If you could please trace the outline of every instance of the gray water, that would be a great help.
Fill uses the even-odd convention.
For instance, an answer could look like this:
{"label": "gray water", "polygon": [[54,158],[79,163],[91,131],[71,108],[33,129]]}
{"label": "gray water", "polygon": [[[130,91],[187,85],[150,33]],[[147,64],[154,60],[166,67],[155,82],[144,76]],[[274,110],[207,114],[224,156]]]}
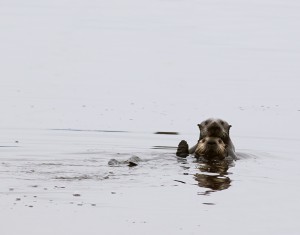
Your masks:
{"label": "gray water", "polygon": [[[299,97],[300,26],[299,3],[293,1],[255,0],[229,1],[211,0],[174,1],[164,0],[85,1],[53,0],[38,1],[2,0],[0,6],[0,25],[1,29],[0,50],[0,106],[1,110],[0,125],[0,232],[5,235],[34,234],[200,234],[299,234],[300,228],[298,221],[300,211],[299,136]],[[240,159],[227,169],[222,166],[215,168],[196,162],[192,155],[185,159],[175,158],[176,145],[184,138],[192,147],[199,135],[197,124],[209,117],[223,118],[232,125],[230,134]],[[124,161],[135,155],[142,160],[136,167],[107,165],[110,159]]]}
{"label": "gray water", "polygon": [[[238,149],[239,160],[227,170],[215,171],[198,162],[191,156],[185,159],[177,158],[175,154],[176,146],[179,140],[191,134],[161,135],[148,132],[140,132],[89,130],[40,130],[18,130],[6,129],[2,133],[8,141],[1,148],[1,206],[6,212],[2,218],[11,222],[6,224],[7,234],[18,233],[19,229],[26,232],[33,231],[50,233],[54,232],[63,233],[72,229],[79,234],[87,225],[93,233],[101,230],[113,235],[119,231],[148,233],[159,232],[162,227],[164,232],[185,233],[197,234],[200,230],[212,235],[218,232],[253,234],[279,234],[284,233],[297,234],[297,220],[299,212],[299,175],[297,163],[298,152],[290,148],[284,152],[282,147],[277,147],[278,152],[274,146],[295,146],[300,141],[296,139],[280,139],[236,137],[236,141],[249,143],[249,149]],[[143,160],[134,167],[129,167],[126,163],[115,166],[108,166],[109,159],[126,160],[132,156],[138,156]],[[44,223],[57,223],[62,220],[59,228],[55,227],[47,227]],[[26,224],[22,227],[14,227],[12,221],[16,220]],[[36,221],[34,227],[28,226],[32,216]],[[73,224],[73,220],[80,220],[79,224]]]}

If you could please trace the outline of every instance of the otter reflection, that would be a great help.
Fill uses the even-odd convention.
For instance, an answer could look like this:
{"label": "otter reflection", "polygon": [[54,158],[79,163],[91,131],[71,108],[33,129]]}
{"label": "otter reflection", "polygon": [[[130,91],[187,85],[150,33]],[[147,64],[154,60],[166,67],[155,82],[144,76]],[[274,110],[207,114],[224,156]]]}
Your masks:
{"label": "otter reflection", "polygon": [[198,168],[202,173],[196,173],[195,175],[195,179],[200,187],[208,188],[217,191],[226,189],[230,187],[231,179],[226,175],[228,175],[227,171],[230,165],[231,164],[227,161],[200,161],[199,159],[198,164],[199,162]]}

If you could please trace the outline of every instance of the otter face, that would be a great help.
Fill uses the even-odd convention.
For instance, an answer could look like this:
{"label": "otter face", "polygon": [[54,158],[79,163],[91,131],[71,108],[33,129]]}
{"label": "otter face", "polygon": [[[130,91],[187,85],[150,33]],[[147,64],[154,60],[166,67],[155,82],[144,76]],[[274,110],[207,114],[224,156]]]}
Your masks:
{"label": "otter face", "polygon": [[225,121],[221,119],[214,119],[210,118],[198,124],[198,126],[200,130],[200,139],[202,139],[206,137],[218,137],[220,138],[227,144],[229,140],[229,132],[231,125],[230,125]]}
{"label": "otter face", "polygon": [[200,140],[195,151],[195,156],[198,157],[202,157],[207,160],[222,160],[226,157],[228,156],[228,151],[227,153],[226,145],[221,138],[215,137],[206,137]]}

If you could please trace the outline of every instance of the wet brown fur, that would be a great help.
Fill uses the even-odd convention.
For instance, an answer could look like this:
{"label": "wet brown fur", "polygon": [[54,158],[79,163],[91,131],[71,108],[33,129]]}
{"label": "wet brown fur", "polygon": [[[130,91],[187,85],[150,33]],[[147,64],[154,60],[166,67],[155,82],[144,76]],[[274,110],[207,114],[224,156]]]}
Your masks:
{"label": "wet brown fur", "polygon": [[210,118],[206,120],[205,120],[199,124],[198,125],[198,126],[200,130],[200,136],[197,144],[193,146],[190,150],[186,141],[181,141],[178,146],[176,155],[181,157],[185,157],[189,155],[190,154],[194,154],[198,146],[198,143],[202,140],[208,137],[211,137],[220,138],[223,143],[226,147],[226,154],[230,156],[232,159],[236,160],[237,158],[234,146],[230,138],[229,133],[231,126],[225,121],[221,119],[216,119]]}
{"label": "wet brown fur", "polygon": [[198,157],[202,157],[207,160],[223,160],[226,156],[227,158],[228,153],[226,148],[226,144],[223,142],[221,138],[215,137],[205,137],[198,142],[195,152],[195,157],[200,158]]}
{"label": "wet brown fur", "polygon": [[229,136],[229,132],[231,125],[230,125],[225,121],[221,119],[216,119],[210,118],[198,124],[198,126],[200,130],[200,140],[206,137],[217,137],[222,139],[225,144],[229,144],[228,143],[230,139]]}

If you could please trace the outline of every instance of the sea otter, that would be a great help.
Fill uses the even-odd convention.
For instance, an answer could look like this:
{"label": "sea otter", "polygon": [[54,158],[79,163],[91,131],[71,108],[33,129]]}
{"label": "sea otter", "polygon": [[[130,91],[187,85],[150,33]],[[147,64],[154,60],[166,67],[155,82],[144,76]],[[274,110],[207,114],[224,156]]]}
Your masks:
{"label": "sea otter", "polygon": [[[226,145],[222,140],[221,138],[215,137],[206,137],[199,140],[194,153],[195,157],[200,160],[210,161],[219,160],[223,160],[228,156],[228,152],[226,146]],[[188,145],[186,141],[182,140],[179,144],[177,150],[176,155],[180,157],[185,157],[189,155]]]}
{"label": "sea otter", "polygon": [[198,158],[202,158],[209,161],[212,160],[224,160],[228,155],[228,151],[227,151],[225,143],[223,142],[221,138],[215,137],[205,137],[198,142],[195,152],[195,157]]}
{"label": "sea otter", "polygon": [[220,138],[223,142],[225,144],[227,153],[232,159],[236,160],[237,158],[236,154],[235,153],[235,149],[229,135],[229,131],[231,127],[227,122],[221,119],[216,119],[210,118],[198,124],[198,126],[200,130],[200,136],[197,144],[190,149],[188,149],[188,146],[186,141],[181,141],[178,146],[176,155],[181,157],[185,157],[191,154],[195,153],[196,150],[198,145],[201,140],[207,137],[213,137]]}

